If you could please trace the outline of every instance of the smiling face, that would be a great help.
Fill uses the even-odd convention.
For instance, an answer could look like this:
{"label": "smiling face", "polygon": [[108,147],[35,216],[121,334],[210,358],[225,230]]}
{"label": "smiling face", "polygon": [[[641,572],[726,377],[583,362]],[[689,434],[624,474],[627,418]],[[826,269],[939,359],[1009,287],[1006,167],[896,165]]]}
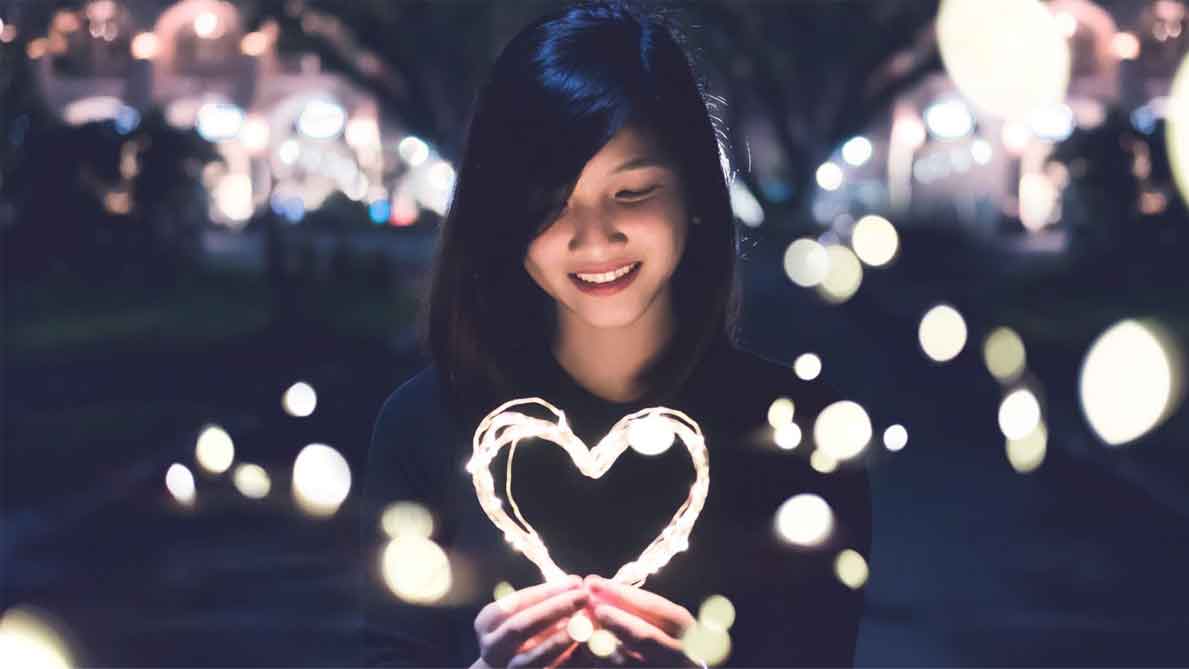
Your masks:
{"label": "smiling face", "polygon": [[[642,316],[668,318],[670,307],[670,280],[684,252],[688,224],[683,185],[677,166],[667,160],[651,136],[644,130],[628,126],[620,130],[585,166],[565,207],[551,224],[543,220],[541,233],[530,243],[523,263],[533,280],[557,303],[559,324],[572,331],[587,328],[622,328],[638,322]],[[608,295],[583,291],[577,273],[605,274],[639,262],[626,286]]]}

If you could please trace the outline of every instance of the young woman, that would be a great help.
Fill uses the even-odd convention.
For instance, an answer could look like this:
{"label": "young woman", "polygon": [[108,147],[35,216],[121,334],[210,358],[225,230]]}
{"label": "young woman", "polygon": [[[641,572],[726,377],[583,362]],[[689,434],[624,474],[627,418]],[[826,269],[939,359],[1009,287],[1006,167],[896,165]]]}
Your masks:
{"label": "young woman", "polygon": [[[612,1],[568,6],[525,27],[502,51],[475,101],[451,208],[443,226],[422,333],[430,364],[388,396],[375,423],[365,481],[362,533],[369,570],[364,589],[364,649],[366,664],[474,667],[596,665],[696,666],[681,644],[706,597],[723,594],[736,608],[728,666],[850,666],[864,597],[833,576],[833,558],[845,547],[869,556],[871,503],[862,464],[848,462],[827,477],[807,466],[806,448],[788,451],[774,447],[767,407],[779,396],[794,400],[796,422],[808,436],[817,411],[839,398],[822,381],[799,382],[789,369],[734,346],[739,307],[735,231],[722,155],[704,91],[674,28],[655,15]],[[501,403],[520,397],[542,397],[564,411],[571,430],[592,447],[621,416],[654,405],[683,411],[700,424],[709,454],[711,487],[686,549],[639,588],[605,580],[655,538],[690,491],[690,456],[679,444],[651,458],[628,451],[598,481],[581,476],[560,447],[523,441],[515,456],[515,501],[571,579],[544,583],[537,567],[511,548],[482,511],[466,466],[478,422]],[[449,554],[454,582],[444,600],[425,606],[403,601],[386,588],[380,573],[380,515],[390,502],[416,500],[435,515],[434,539]],[[796,493],[818,493],[833,509],[833,530],[818,546],[793,548],[779,539],[772,524],[779,505]],[[571,638],[565,625],[581,610],[619,641],[615,655],[605,659]],[[501,580],[518,588],[517,594],[493,604],[491,592]]]}

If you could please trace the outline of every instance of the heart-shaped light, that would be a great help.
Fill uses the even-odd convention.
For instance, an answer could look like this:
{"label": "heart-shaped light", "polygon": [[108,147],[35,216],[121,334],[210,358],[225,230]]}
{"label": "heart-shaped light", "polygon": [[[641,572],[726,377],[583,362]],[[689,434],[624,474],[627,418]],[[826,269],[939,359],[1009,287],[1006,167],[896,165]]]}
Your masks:
{"label": "heart-shaped light", "polygon": [[[542,539],[520,513],[511,492],[511,466],[515,447],[521,439],[538,438],[552,442],[565,449],[578,469],[589,478],[599,479],[629,446],[633,427],[647,420],[649,429],[641,432],[652,433],[662,424],[682,440],[692,459],[696,475],[687,498],[657,538],[645,548],[637,559],[622,566],[611,580],[638,587],[643,584],[648,575],[655,573],[677,553],[688,549],[688,539],[693,526],[704,505],[709,486],[708,454],[700,426],[686,414],[664,407],[647,408],[621,418],[592,450],[570,430],[563,412],[540,397],[514,399],[496,408],[481,421],[474,435],[473,454],[466,467],[472,477],[481,507],[515,550],[520,551],[540,569],[546,581],[564,578],[567,574],[554,563]],[[502,501],[496,497],[490,466],[501,448],[510,443],[506,479],[506,495],[520,523],[513,520],[503,509]],[[506,410],[517,404],[542,404],[557,417],[557,423]]]}

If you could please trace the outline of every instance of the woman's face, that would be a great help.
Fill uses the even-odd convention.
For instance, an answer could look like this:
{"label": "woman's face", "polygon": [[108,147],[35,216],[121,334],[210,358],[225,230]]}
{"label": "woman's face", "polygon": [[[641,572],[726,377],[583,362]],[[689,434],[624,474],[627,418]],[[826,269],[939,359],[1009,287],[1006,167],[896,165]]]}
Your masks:
{"label": "woman's face", "polygon": [[[543,231],[530,243],[524,261],[526,271],[559,305],[559,319],[575,318],[592,327],[613,328],[630,325],[651,309],[668,309],[669,281],[684,252],[688,224],[683,186],[677,167],[665,159],[649,133],[629,126],[622,129],[585,165],[567,204],[552,224],[542,220]],[[606,274],[639,262],[628,285],[608,295],[584,291],[576,274]]]}

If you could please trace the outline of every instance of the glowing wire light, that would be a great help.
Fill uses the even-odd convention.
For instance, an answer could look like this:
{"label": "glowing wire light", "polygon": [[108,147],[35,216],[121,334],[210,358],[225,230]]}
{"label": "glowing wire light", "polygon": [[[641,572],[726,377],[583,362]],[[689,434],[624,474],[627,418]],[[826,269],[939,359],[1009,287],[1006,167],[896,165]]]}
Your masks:
{"label": "glowing wire light", "polygon": [[[540,397],[513,399],[497,407],[480,422],[473,439],[474,453],[465,468],[472,476],[480,506],[516,551],[521,552],[540,569],[546,581],[565,578],[568,574],[554,563],[544,542],[522,515],[511,494],[511,468],[516,446],[521,439],[538,438],[553,442],[567,451],[575,464],[584,475],[596,479],[602,477],[629,446],[628,433],[634,422],[642,420],[667,422],[689,451],[697,475],[688,496],[669,523],[637,559],[622,566],[611,580],[638,587],[643,584],[648,575],[655,573],[677,553],[688,549],[689,534],[704,505],[709,486],[708,454],[700,427],[687,414],[663,407],[650,407],[621,418],[594,448],[590,448],[572,432],[562,411]],[[494,481],[489,468],[501,448],[511,443],[507,462],[506,493],[519,524],[504,512],[501,500],[495,496]],[[557,416],[557,423],[506,410],[513,406],[533,403],[544,406]]]}

